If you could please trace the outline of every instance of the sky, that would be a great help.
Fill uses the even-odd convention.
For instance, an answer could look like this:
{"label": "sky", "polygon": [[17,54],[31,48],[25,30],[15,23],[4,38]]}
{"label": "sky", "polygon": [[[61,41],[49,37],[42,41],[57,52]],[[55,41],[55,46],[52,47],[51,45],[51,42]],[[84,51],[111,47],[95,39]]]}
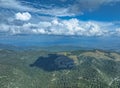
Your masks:
{"label": "sky", "polygon": [[55,35],[67,35],[72,36],[70,35],[81,36],[120,36],[120,0],[0,0],[0,35],[7,35],[28,34],[42,35],[40,34]]}

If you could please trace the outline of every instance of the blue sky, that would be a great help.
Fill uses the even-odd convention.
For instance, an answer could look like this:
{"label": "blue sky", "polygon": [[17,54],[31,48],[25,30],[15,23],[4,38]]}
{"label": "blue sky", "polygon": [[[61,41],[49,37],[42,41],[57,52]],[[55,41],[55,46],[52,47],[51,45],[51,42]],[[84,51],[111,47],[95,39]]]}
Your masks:
{"label": "blue sky", "polygon": [[0,0],[0,34],[8,34],[12,35],[21,34],[40,34],[59,35],[68,35],[87,36],[120,36],[120,0]]}

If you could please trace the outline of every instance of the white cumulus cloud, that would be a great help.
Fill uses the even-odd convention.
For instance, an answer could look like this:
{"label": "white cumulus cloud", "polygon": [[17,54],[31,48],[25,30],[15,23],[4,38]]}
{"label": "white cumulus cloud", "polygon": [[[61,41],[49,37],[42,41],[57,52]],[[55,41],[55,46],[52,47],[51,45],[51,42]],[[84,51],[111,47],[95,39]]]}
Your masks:
{"label": "white cumulus cloud", "polygon": [[31,14],[27,12],[24,12],[22,13],[19,12],[15,14],[15,18],[18,20],[25,21],[27,21],[31,19]]}
{"label": "white cumulus cloud", "polygon": [[71,36],[69,35],[76,36],[112,36],[110,35],[120,36],[120,27],[115,25],[117,24],[113,22],[105,22],[89,21],[81,21],[77,19],[62,20],[60,19],[54,18],[54,19],[47,21],[41,21],[37,23],[34,23],[26,22],[21,25],[11,24],[0,24],[0,33],[5,33],[14,35],[15,34],[41,34],[58,35],[67,35]]}
{"label": "white cumulus cloud", "polygon": [[50,21],[41,21],[35,24],[36,23],[24,23],[24,24],[20,26],[21,25],[17,26],[19,25],[13,25],[1,24],[0,27],[1,32],[5,32],[6,34],[6,32],[11,34],[43,34],[60,35],[67,35],[88,36],[102,36],[115,35],[115,34],[119,35],[118,32],[120,33],[118,28],[117,30],[114,24],[115,23],[109,23],[109,22],[107,23],[91,21],[81,21],[77,19],[64,20],[56,19],[56,18],[54,19]]}

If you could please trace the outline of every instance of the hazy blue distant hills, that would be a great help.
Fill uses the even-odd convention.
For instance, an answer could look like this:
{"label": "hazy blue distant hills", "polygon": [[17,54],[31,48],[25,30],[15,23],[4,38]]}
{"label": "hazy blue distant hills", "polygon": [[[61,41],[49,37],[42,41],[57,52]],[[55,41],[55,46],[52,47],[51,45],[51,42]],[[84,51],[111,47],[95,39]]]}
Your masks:
{"label": "hazy blue distant hills", "polygon": [[0,49],[4,49],[13,50],[40,50],[53,51],[53,52],[58,51],[66,51],[79,50],[87,50],[91,48],[88,48],[77,46],[63,45],[47,46],[16,46],[9,44],[0,44]]}
{"label": "hazy blue distant hills", "polygon": [[[11,46],[7,48],[10,48],[14,46],[20,49],[26,49],[24,48],[32,49],[30,48],[34,49],[38,49],[55,50],[55,49],[57,50],[63,49],[64,50],[71,50],[69,49],[73,50],[86,49],[100,49],[107,50],[120,51],[119,45],[120,45],[119,37],[112,37],[114,36],[110,37],[88,37],[72,36],[64,36],[48,35],[15,35],[9,36],[11,35],[2,36],[1,34],[0,39],[0,44],[1,44],[5,44],[5,46],[3,45],[2,46],[0,47],[4,46],[5,50],[7,47],[7,46]],[[50,49],[53,48],[54,48],[54,49]]]}
{"label": "hazy blue distant hills", "polygon": [[[96,48],[85,47],[81,46],[67,45],[58,45],[44,46],[17,46],[9,44],[1,44],[0,42],[0,49],[16,50],[38,50],[49,51],[53,52],[66,51],[82,50],[95,50]],[[97,49],[101,50],[110,51],[120,52],[120,50],[119,48],[115,49],[117,48],[113,49],[108,49],[110,48],[106,49],[107,48],[101,49],[98,47]]]}
{"label": "hazy blue distant hills", "polygon": [[18,48],[14,46],[9,44],[0,44],[0,49],[13,49]]}

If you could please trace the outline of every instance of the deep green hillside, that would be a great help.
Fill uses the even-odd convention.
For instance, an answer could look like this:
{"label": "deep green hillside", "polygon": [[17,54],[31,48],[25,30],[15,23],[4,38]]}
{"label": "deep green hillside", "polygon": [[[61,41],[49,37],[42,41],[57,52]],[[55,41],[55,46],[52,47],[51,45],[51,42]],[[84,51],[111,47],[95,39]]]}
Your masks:
{"label": "deep green hillside", "polygon": [[57,52],[51,52],[35,50],[29,50],[21,51],[9,50],[1,49],[0,52],[0,88],[120,88],[120,55],[119,53],[111,52],[107,52],[99,50],[83,50],[77,51]]}

